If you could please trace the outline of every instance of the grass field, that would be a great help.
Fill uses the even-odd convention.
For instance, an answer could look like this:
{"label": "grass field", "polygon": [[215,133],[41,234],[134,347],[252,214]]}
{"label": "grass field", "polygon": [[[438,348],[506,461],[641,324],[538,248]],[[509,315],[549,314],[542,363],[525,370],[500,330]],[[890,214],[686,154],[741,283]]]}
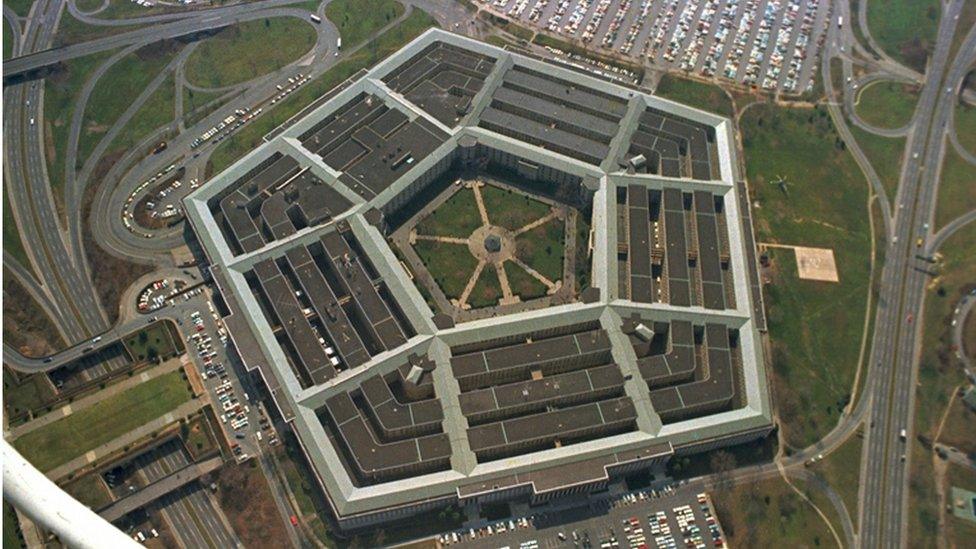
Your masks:
{"label": "grass field", "polygon": [[316,34],[310,22],[292,17],[278,17],[244,22],[226,28],[210,39],[200,44],[187,60],[185,68],[187,81],[201,87],[218,88],[244,82],[279,69],[301,57],[315,45]]}
{"label": "grass field", "polygon": [[[774,282],[764,288],[772,348],[773,378],[786,440],[792,446],[803,447],[819,439],[834,425],[849,398],[860,350],[870,272],[870,230],[867,206],[868,189],[862,173],[837,136],[824,109],[781,109],[768,104],[748,109],[741,121],[746,167],[753,199],[756,203],[755,220],[758,241],[831,248],[835,255],[840,283],[830,283],[798,280],[792,250],[777,250],[770,254],[775,270]],[[780,177],[787,179],[786,192],[775,182]]]}
{"label": "grass field", "polygon": [[204,92],[191,90],[190,88],[184,88],[181,92],[183,95],[184,117],[185,124],[189,127],[194,125],[225,103],[226,102],[213,102],[224,94],[217,92]]}
{"label": "grass field", "polygon": [[867,23],[871,34],[880,47],[892,58],[920,72],[924,72],[926,60],[934,46],[940,13],[940,4],[938,0],[871,0],[867,7]]}
{"label": "grass field", "polygon": [[973,411],[957,396],[948,410],[942,430],[937,442],[956,448],[967,455],[976,455],[976,437],[973,437],[973,425],[976,425],[976,412]]}
{"label": "grass field", "polygon": [[954,115],[954,123],[957,136],[960,144],[970,153],[976,155],[976,108],[965,103],[961,103],[956,107]]}
{"label": "grass field", "polygon": [[113,500],[108,488],[98,473],[90,473],[73,480],[62,487],[64,491],[83,504],[95,510],[99,509],[111,503]]}
{"label": "grass field", "polygon": [[690,106],[727,117],[731,117],[735,114],[732,102],[723,90],[717,86],[708,84],[666,73],[661,79],[655,91],[655,95]]}
{"label": "grass field", "polygon": [[577,215],[575,231],[576,239],[576,251],[575,272],[577,291],[581,291],[589,286],[592,259],[589,255],[588,249],[590,232],[591,228],[590,221],[592,215],[592,211],[584,211]]}
{"label": "grass field", "polygon": [[[952,358],[949,324],[952,313],[961,296],[972,287],[976,276],[976,256],[971,253],[976,247],[976,226],[971,224],[962,228],[945,242],[940,252],[944,257],[938,284],[926,291],[924,315],[920,320],[923,327],[915,408],[915,434],[932,441],[952,394],[965,380],[962,370]],[[912,496],[909,500],[909,544],[913,547],[935,547],[934,540],[930,534],[937,527],[938,505],[934,482],[931,452],[914,437],[910,442],[912,454],[910,477],[910,488]]]}
{"label": "grass field", "polygon": [[25,375],[19,379],[4,367],[3,376],[3,402],[8,420],[27,411],[39,409],[56,396],[53,385],[46,378],[46,374],[40,373]]}
{"label": "grass field", "polygon": [[519,296],[522,301],[526,301],[547,295],[546,286],[515,263],[511,261],[506,261],[504,265],[505,272],[511,289],[514,294]]}
{"label": "grass field", "polygon": [[220,144],[213,152],[208,163],[207,174],[219,173],[260,143],[264,135],[300,111],[309,104],[362,69],[370,67],[431,27],[436,26],[436,22],[428,13],[416,8],[404,20],[312,81],[303,86],[267,113],[251,122]]}
{"label": "grass field", "polygon": [[213,437],[213,428],[206,413],[186,424],[181,425],[181,435],[187,449],[195,460],[219,448],[217,441]]}
{"label": "grass field", "polygon": [[565,223],[559,219],[553,219],[520,235],[516,239],[516,256],[522,261],[548,279],[554,282],[562,279],[564,255]]}
{"label": "grass field", "polygon": [[13,444],[24,457],[42,471],[48,471],[163,415],[190,399],[190,393],[180,371],[175,371],[158,377],[98,402],[67,417],[30,432],[15,440]]}
{"label": "grass field", "polygon": [[171,331],[169,323],[165,321],[159,321],[148,327],[126,337],[123,342],[135,362],[141,362],[158,358],[165,359],[175,355],[182,350],[182,342],[177,343]]}
{"label": "grass field", "polygon": [[35,0],[11,0],[3,2],[3,6],[10,7],[17,15],[24,17],[27,16],[34,1]]}
{"label": "grass field", "polygon": [[60,20],[58,31],[55,37],[54,46],[59,47],[85,42],[118,34],[136,29],[140,25],[90,25],[74,17],[65,9]]}
{"label": "grass field", "polygon": [[514,231],[550,213],[550,206],[524,194],[490,185],[485,185],[480,189],[490,223]]}
{"label": "grass field", "polygon": [[[79,167],[84,163],[102,138],[125,111],[172,59],[179,46],[174,42],[158,42],[147,46],[122,59],[108,70],[97,83],[89,99],[79,140],[77,161]],[[171,119],[173,110],[171,105],[168,111]],[[147,104],[151,110],[153,104],[147,100]]]}
{"label": "grass field", "polygon": [[[127,151],[141,142],[156,130],[173,121],[175,114],[175,83],[174,76],[170,74],[122,129],[107,149],[107,154],[112,154],[119,151]],[[146,149],[151,149],[154,144],[150,144]]]}
{"label": "grass field", "polygon": [[45,155],[48,165],[48,174],[54,195],[59,208],[63,207],[64,161],[73,110],[79,93],[87,78],[105,61],[116,52],[110,51],[98,53],[64,62],[62,70],[45,79],[44,90]]}
{"label": "grass field", "polygon": [[918,96],[918,91],[917,87],[891,81],[881,81],[865,86],[859,93],[855,109],[858,116],[867,123],[878,128],[893,129],[904,127],[912,120]]}
{"label": "grass field", "polygon": [[365,41],[372,34],[404,13],[404,6],[395,0],[335,0],[326,5],[325,16],[338,28],[344,47],[353,47]]}
{"label": "grass field", "polygon": [[9,253],[24,267],[31,271],[32,267],[30,263],[20,235],[20,231],[12,212],[9,198],[6,192],[2,192],[3,224],[2,242],[4,251]]}
{"label": "grass field", "polygon": [[91,12],[99,7],[103,4],[103,0],[76,0],[75,4],[77,8],[83,12]]}
{"label": "grass field", "polygon": [[414,248],[435,281],[449,299],[456,299],[460,297],[470,277],[477,265],[477,261],[472,255],[467,245],[420,240],[414,244]]}
{"label": "grass field", "polygon": [[945,154],[942,169],[934,221],[934,229],[937,230],[957,217],[973,209],[976,204],[976,167],[965,161],[950,145]]}
{"label": "grass field", "polygon": [[416,227],[418,234],[437,236],[449,236],[463,238],[467,238],[478,228],[482,226],[482,222],[473,191],[466,188],[461,188],[446,201],[418,223]]}
{"label": "grass field", "polygon": [[813,470],[823,477],[827,482],[842,498],[856,528],[858,516],[858,499],[860,464],[863,443],[859,434],[848,439],[835,451],[814,466]]}
{"label": "grass field", "polygon": [[854,125],[850,125],[849,127],[859,146],[867,157],[882,183],[890,201],[894,201],[900,176],[902,159],[905,146],[905,137],[889,138],[870,133]]}
{"label": "grass field", "polygon": [[[809,504],[796,494],[786,482],[779,477],[771,479],[742,484],[729,488],[720,488],[712,494],[717,516],[728,538],[728,544],[732,547],[834,547],[834,539],[826,524]],[[802,483],[794,481],[798,488],[805,489]]]}
{"label": "grass field", "polygon": [[6,60],[10,58],[13,52],[14,42],[14,33],[5,19],[3,25],[3,60]]}
{"label": "grass field", "polygon": [[501,36],[493,34],[485,38],[485,42],[498,47],[504,48],[512,44],[511,42]]}
{"label": "grass field", "polygon": [[496,305],[498,301],[503,295],[499,280],[498,275],[494,266],[489,264],[482,271],[471,293],[468,298],[467,303],[474,309]]}

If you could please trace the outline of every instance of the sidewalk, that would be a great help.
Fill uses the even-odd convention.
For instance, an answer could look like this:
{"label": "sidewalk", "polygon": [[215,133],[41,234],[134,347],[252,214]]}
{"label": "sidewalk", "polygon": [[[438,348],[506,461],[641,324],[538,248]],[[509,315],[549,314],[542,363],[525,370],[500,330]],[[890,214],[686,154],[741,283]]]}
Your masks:
{"label": "sidewalk", "polygon": [[81,468],[103,457],[107,456],[124,448],[178,420],[194,413],[207,404],[205,399],[195,399],[181,405],[163,416],[149,422],[121,436],[59,466],[45,473],[51,480],[56,481]]}
{"label": "sidewalk", "polygon": [[152,379],[179,369],[182,365],[178,357],[165,362],[161,365],[157,366],[133,376],[57,409],[29,422],[17,426],[7,431],[7,438],[13,440],[30,432],[64,418],[104,400]]}

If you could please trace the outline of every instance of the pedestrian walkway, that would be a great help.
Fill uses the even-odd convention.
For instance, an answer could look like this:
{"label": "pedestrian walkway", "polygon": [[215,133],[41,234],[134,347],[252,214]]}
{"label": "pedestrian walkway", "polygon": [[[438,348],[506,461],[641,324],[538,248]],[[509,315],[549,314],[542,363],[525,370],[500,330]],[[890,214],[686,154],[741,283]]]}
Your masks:
{"label": "pedestrian walkway", "polygon": [[179,358],[174,358],[162,364],[119,382],[50,412],[32,421],[16,426],[8,431],[7,438],[13,440],[28,433],[62,419],[104,400],[127,390],[137,385],[181,368],[182,364]]}
{"label": "pedestrian walkway", "polygon": [[195,399],[185,403],[164,415],[130,431],[123,435],[88,452],[83,455],[73,459],[68,462],[45,473],[51,480],[56,481],[81,468],[133,444],[170,424],[194,414],[206,404],[205,399]]}
{"label": "pedestrian walkway", "polygon": [[171,492],[207,474],[214,472],[222,466],[223,462],[222,458],[218,456],[200,463],[192,463],[177,471],[147,486],[132,494],[117,500],[98,513],[108,521],[114,521],[135,510],[142,507]]}

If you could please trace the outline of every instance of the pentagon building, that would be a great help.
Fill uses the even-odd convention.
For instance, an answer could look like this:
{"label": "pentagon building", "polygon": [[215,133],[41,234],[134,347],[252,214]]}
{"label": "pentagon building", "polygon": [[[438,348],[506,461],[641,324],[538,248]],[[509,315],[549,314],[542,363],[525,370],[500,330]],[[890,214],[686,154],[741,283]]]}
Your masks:
{"label": "pentagon building", "polygon": [[[227,308],[226,324],[247,368],[259,371],[283,416],[291,424],[341,526],[354,529],[444,505],[518,500],[536,504],[573,493],[604,490],[612,481],[683,455],[757,439],[771,431],[770,405],[759,333],[765,329],[746,189],[739,181],[729,120],[442,31],[431,30],[336,92],[330,98],[185,199],[185,207]],[[429,188],[457,168],[503,170],[529,189],[587,205],[590,233],[576,253],[590,263],[591,277],[573,302],[456,322],[435,312],[388,239],[391,228],[425,201]]]}

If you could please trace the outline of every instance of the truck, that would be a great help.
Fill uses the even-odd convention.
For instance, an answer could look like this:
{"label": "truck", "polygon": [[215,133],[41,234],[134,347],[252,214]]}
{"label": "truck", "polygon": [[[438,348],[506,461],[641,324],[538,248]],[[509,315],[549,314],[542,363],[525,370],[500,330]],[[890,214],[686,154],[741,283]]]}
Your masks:
{"label": "truck", "polygon": [[838,16],[837,23],[838,28],[842,28],[843,26],[843,16]]}
{"label": "truck", "polygon": [[340,36],[337,40],[336,48],[337,50],[341,50],[342,45],[342,41]]}

